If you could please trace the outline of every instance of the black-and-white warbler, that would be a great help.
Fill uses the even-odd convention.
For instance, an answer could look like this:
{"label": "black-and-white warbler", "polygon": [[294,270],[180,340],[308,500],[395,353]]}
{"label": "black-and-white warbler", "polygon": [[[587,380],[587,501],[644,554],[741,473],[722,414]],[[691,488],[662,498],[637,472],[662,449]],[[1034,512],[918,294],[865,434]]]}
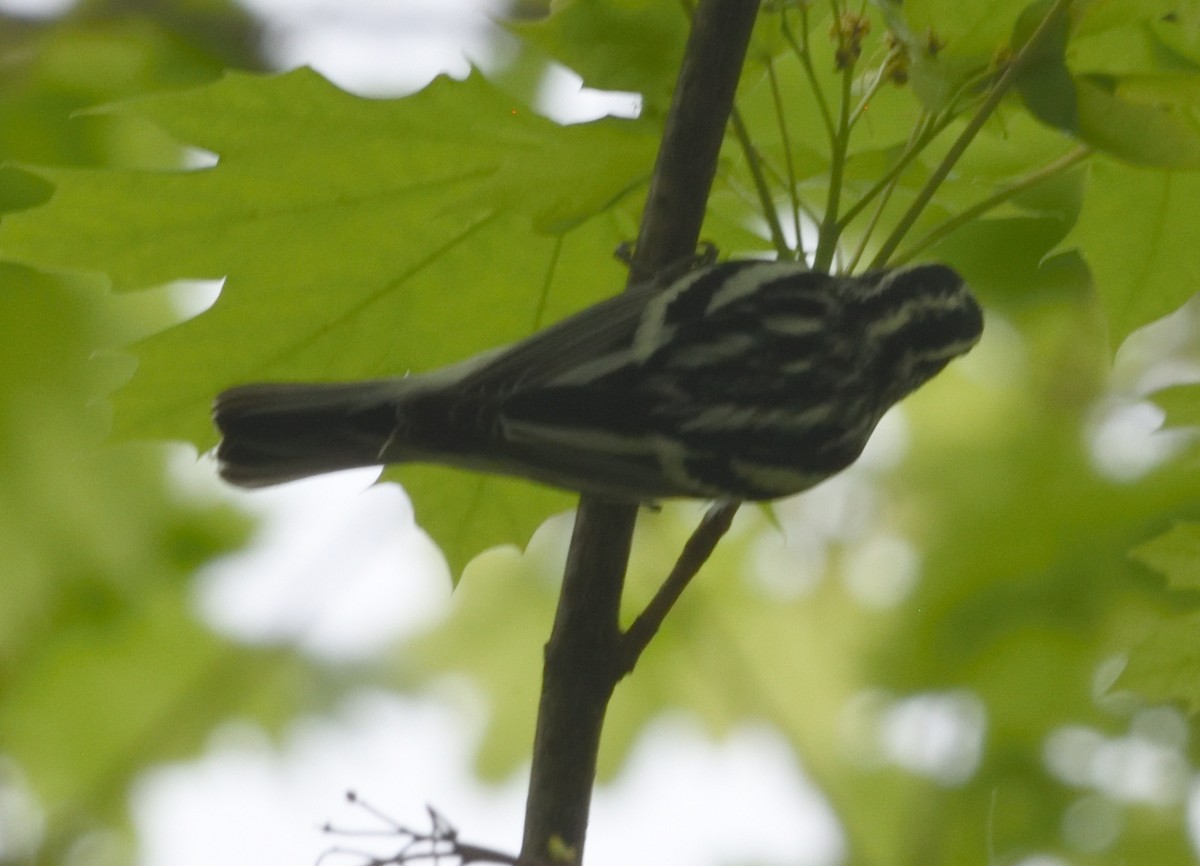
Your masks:
{"label": "black-and-white warbler", "polygon": [[515,476],[615,499],[641,501],[675,497],[772,499],[807,489],[855,461],[883,413],[977,343],[983,326],[980,308],[960,277],[947,266],[929,265],[840,277],[813,272],[791,263],[734,261],[694,270],[666,287],[637,288],[597,304],[520,342],[423,375],[344,384],[253,384],[227,390],[215,400],[214,418],[224,437],[217,451],[224,479],[244,487],[259,487],[349,467],[420,461]]}

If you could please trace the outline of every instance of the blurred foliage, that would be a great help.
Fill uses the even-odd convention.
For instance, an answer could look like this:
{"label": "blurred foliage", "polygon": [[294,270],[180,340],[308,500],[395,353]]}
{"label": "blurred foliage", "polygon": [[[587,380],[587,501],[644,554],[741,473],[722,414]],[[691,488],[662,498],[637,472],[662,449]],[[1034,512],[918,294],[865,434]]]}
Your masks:
{"label": "blurred foliage", "polygon": [[[1018,862],[1042,855],[1075,864],[1195,862],[1185,818],[1197,749],[1190,713],[1200,699],[1199,473],[1190,434],[1117,436],[1152,396],[1175,426],[1197,424],[1195,316],[1174,313],[1200,286],[1195,154],[1200,152],[1200,7],[1193,2],[1075,2],[899,242],[899,256],[943,259],[966,274],[989,312],[982,345],[892,415],[860,466],[771,512],[746,509],[610,708],[602,772],[612,775],[648,718],[685,707],[719,735],[746,719],[767,719],[787,736],[838,812],[854,864]],[[558,127],[479,76],[440,81],[404,100],[360,100],[305,69],[272,78],[237,73],[193,89],[154,93],[67,124],[66,112],[96,102],[213,77],[201,46],[176,58],[148,25],[99,40],[93,76],[53,48],[92,26],[72,20],[38,33],[21,75],[5,82],[7,152],[20,161],[74,166],[0,174],[10,215],[0,227],[8,343],[3,481],[5,629],[0,636],[0,742],[68,837],[91,820],[120,819],[112,799],[137,765],[192,749],[215,721],[232,711],[278,725],[314,683],[294,658],[228,647],[190,622],[183,604],[187,568],[239,537],[230,515],[170,498],[156,456],[127,446],[97,450],[107,419],[93,398],[129,375],[120,358],[91,355],[136,337],[137,373],[115,398],[120,431],[212,445],[207,406],[220,387],[251,379],[367,377],[433,367],[530,332],[617,289],[623,275],[608,253],[634,233],[684,26],[656,5],[601,0],[558,4],[547,21],[513,25],[533,50],[579,70],[588,85],[644,93],[644,117]],[[905,0],[832,25],[829,4],[781,3],[762,15],[738,98],[752,148],[727,143],[704,234],[730,255],[835,251],[839,266],[865,268],[935,174],[1004,63],[1031,38],[1052,3]],[[373,672],[397,683],[467,671],[493,708],[479,767],[495,779],[526,761],[544,641],[569,532],[564,496],[527,485],[420,466],[391,471],[412,494],[418,518],[464,572],[451,619]],[[642,513],[631,569],[628,616],[652,594],[700,514],[694,505]],[[212,310],[170,329],[151,288],[174,279],[224,277],[227,286]],[[175,141],[218,154],[216,166],[173,172]],[[79,700],[94,707],[95,728],[81,731],[52,714]],[[214,704],[206,692],[234,660],[244,679]],[[1140,338],[1151,349],[1129,362],[1128,345]],[[107,276],[52,277],[27,268]]]}
{"label": "blurred foliage", "polygon": [[[187,496],[166,478],[167,454],[163,446],[106,443],[112,413],[102,398],[132,370],[114,348],[171,323],[177,316],[161,291],[115,303],[101,278],[40,273],[9,262],[0,265],[0,680],[0,798],[8,804],[28,795],[42,815],[38,830],[9,824],[22,815],[7,808],[0,817],[0,862],[56,863],[97,830],[125,825],[125,790],[147,763],[193,754],[220,720],[237,713],[274,727],[291,717],[313,677],[288,654],[237,647],[220,640],[193,616],[189,578],[198,565],[246,540],[247,521],[229,508]],[[0,29],[0,160],[0,211],[13,212],[48,199],[52,187],[13,163],[165,167],[179,164],[180,147],[148,123],[79,112],[107,102],[162,89],[211,82],[224,68],[182,18],[173,32],[146,9],[122,9],[93,2],[56,21],[4,19]],[[226,57],[227,62],[248,62],[254,38],[245,16],[224,4],[209,4],[208,20],[242,34],[243,49]]]}

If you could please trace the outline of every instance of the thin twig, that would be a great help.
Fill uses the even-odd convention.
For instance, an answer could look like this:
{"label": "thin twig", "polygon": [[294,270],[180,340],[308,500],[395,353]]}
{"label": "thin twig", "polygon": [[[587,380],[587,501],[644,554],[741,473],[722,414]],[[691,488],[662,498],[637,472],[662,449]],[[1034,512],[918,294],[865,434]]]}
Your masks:
{"label": "thin twig", "polygon": [[894,164],[852,205],[844,210],[839,220],[839,236],[859,213],[878,197],[875,208],[863,231],[859,233],[859,240],[855,250],[848,259],[844,271],[854,272],[870,243],[873,232],[882,217],[887,204],[897,187],[900,176],[908,167],[950,124],[958,115],[956,108],[960,101],[977,86],[978,80],[973,78],[963,82],[948,103],[948,107],[937,113],[925,112],[914,127],[904,148]]}
{"label": "thin twig", "polygon": [[713,505],[689,538],[672,570],[651,601],[625,632],[622,642],[623,669],[625,673],[632,671],[642,653],[658,631],[666,617],[690,582],[711,555],[717,544],[727,532],[740,505],[739,501],[723,501]]}
{"label": "thin twig", "polygon": [[[838,124],[832,147],[829,174],[829,188],[825,212],[819,231],[817,248],[813,266],[815,271],[826,272],[831,271],[840,233],[839,213],[850,134],[849,114],[855,64],[848,62],[842,72],[842,84]],[[838,36],[843,42],[845,36]]]}
{"label": "thin twig", "polygon": [[405,866],[421,862],[442,863],[456,863],[460,866],[484,863],[500,864],[504,866],[551,866],[550,861],[528,859],[495,849],[460,841],[456,828],[439,812],[431,806],[426,807],[430,827],[429,831],[420,831],[404,826],[351,791],[347,793],[347,800],[384,824],[386,829],[378,830],[348,830],[327,825],[323,828],[326,833],[341,837],[370,837],[395,839],[398,847],[393,853],[382,856],[354,848],[339,846],[329,848],[317,859],[317,866],[336,856],[356,858],[359,866]]}
{"label": "thin twig", "polygon": [[769,187],[761,166],[760,159],[739,112],[735,107],[731,114],[731,124],[740,147],[743,151],[759,200],[759,206],[767,222],[774,247],[781,258],[791,258],[791,251],[787,243]]}
{"label": "thin twig", "polygon": [[765,63],[775,111],[784,152],[786,179],[785,187],[789,195],[793,220],[794,242],[792,258],[801,261],[805,259],[804,241],[802,236],[801,207],[798,194],[797,182],[790,138],[780,87],[772,58],[767,56]]}
{"label": "thin twig", "polygon": [[879,67],[875,76],[864,89],[857,105],[850,115],[849,124],[852,129],[865,113],[871,101],[887,77],[888,71],[900,49],[893,49],[887,53]]}
{"label": "thin twig", "polygon": [[806,4],[800,5],[802,39],[798,41],[787,19],[786,10],[781,10],[780,16],[782,33],[793,50],[806,74],[826,130],[827,137],[832,145],[836,135],[836,131],[830,109],[811,60],[809,37],[809,25]]}
{"label": "thin twig", "polygon": [[[901,172],[937,133],[937,118],[925,113],[915,126],[897,163],[883,178],[887,181],[881,185],[877,184],[860,200],[859,204],[864,204],[877,194],[878,198],[875,207],[859,235],[859,240],[853,253],[849,256],[845,268],[846,273],[854,272],[868,247],[873,233],[884,213],[887,205],[896,189]],[[849,210],[842,218],[842,226],[843,232],[851,217]]]}
{"label": "thin twig", "polygon": [[906,234],[912,227],[945,179],[1028,64],[1042,49],[1042,42],[1052,30],[1052,25],[1066,10],[1072,0],[1057,0],[988,94],[984,102],[952,145],[906,212],[900,219],[871,262],[870,269],[878,268],[887,264]]}
{"label": "thin twig", "polygon": [[842,213],[839,223],[839,230],[843,230],[848,224],[878,196],[891,188],[899,177],[903,173],[922,151],[948,124],[951,118],[945,115],[939,117],[925,113],[915,128],[915,135],[910,136],[910,141],[892,166],[853,204]]}
{"label": "thin twig", "polygon": [[920,253],[957,229],[1028,189],[1086,159],[1092,152],[1090,147],[1081,145],[1048,164],[1027,174],[969,208],[938,225],[893,258],[890,263],[895,266],[906,264]]}

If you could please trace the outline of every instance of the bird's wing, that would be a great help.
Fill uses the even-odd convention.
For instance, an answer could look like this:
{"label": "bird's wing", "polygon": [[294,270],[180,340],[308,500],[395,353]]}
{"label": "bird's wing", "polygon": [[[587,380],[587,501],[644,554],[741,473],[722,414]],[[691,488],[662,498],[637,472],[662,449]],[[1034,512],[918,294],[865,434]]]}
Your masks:
{"label": "bird's wing", "polygon": [[653,287],[631,289],[593,305],[519,342],[478,356],[460,367],[457,385],[466,390],[507,391],[538,385],[589,362],[603,358],[630,346],[646,305],[656,295]]}

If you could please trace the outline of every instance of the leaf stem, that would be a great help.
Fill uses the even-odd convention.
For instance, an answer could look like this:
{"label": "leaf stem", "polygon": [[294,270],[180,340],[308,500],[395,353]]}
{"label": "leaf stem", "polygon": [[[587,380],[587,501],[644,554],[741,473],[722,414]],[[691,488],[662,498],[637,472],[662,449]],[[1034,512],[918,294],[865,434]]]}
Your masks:
{"label": "leaf stem", "polygon": [[1086,159],[1092,152],[1092,148],[1081,145],[1046,165],[1027,174],[964,211],[938,225],[904,250],[892,258],[891,264],[897,266],[908,263],[920,253],[957,229],[1028,189]]}
{"label": "leaf stem", "polygon": [[848,62],[842,72],[842,85],[837,130],[832,144],[829,177],[829,189],[825,212],[818,232],[818,243],[813,265],[815,271],[831,271],[841,229],[838,217],[850,134],[850,102],[855,64]]}
{"label": "leaf stem", "polygon": [[897,49],[892,49],[888,53],[871,82],[864,90],[855,108],[850,115],[849,124],[852,129],[865,112],[871,100],[885,81],[888,69],[897,53]]}
{"label": "leaf stem", "polygon": [[759,201],[759,207],[766,220],[776,252],[783,258],[790,258],[792,254],[783,231],[767,180],[763,172],[760,158],[739,112],[735,106],[730,117],[733,130],[746,159]]}
{"label": "leaf stem", "polygon": [[641,655],[657,632],[665,618],[691,581],[711,555],[720,539],[726,534],[740,505],[737,500],[714,503],[691,535],[671,572],[652,600],[626,631],[623,640],[623,667],[626,673],[632,671]]}
{"label": "leaf stem", "polygon": [[1043,41],[1052,31],[1052,25],[1060,15],[1064,15],[1072,0],[1055,0],[1053,5],[988,94],[986,99],[957,138],[877,253],[871,263],[870,268],[880,268],[889,261],[904,237],[915,223],[937,190],[1033,57],[1041,50]]}
{"label": "leaf stem", "polygon": [[781,12],[781,28],[785,39],[792,48],[805,72],[818,107],[830,144],[835,140],[836,132],[831,111],[811,61],[811,55],[809,39],[809,24],[806,4],[801,3],[800,8],[802,38],[798,41],[791,27],[785,10]]}
{"label": "leaf stem", "polygon": [[929,143],[948,125],[950,118],[946,116],[937,118],[927,113],[921,122],[916,134],[894,164],[857,201],[843,212],[839,224],[839,229],[844,230],[846,226],[880,194],[890,189],[898,178]]}
{"label": "leaf stem", "polygon": [[[896,165],[892,167],[876,185],[856,203],[855,208],[864,205],[877,195],[877,200],[866,225],[860,233],[858,244],[845,266],[846,272],[854,272],[869,245],[872,234],[882,217],[889,201],[896,188],[900,174],[938,132],[930,130],[935,122],[933,116],[926,113],[918,122]],[[852,216],[850,208],[842,219],[842,231],[849,222]]]}
{"label": "leaf stem", "polygon": [[805,257],[801,218],[801,204],[799,199],[793,155],[783,102],[775,67],[772,59],[768,57],[765,63],[777,120],[784,152],[786,179],[785,187],[788,191],[790,200],[794,235],[793,260],[803,261]]}

